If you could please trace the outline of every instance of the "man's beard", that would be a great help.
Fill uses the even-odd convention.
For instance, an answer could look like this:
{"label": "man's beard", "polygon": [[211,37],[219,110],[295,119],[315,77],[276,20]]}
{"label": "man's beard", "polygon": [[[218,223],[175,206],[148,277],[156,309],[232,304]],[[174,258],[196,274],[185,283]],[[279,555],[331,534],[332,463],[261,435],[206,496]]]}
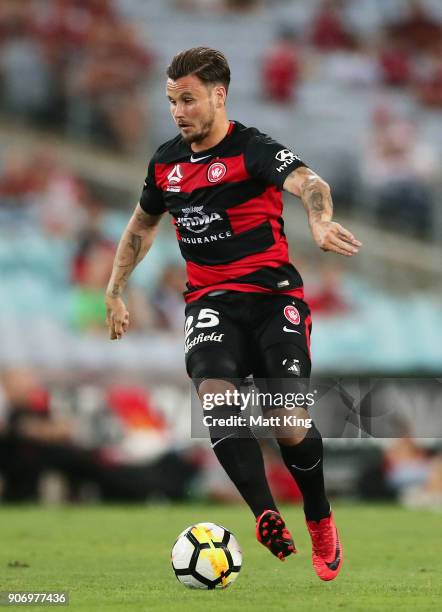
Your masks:
{"label": "man's beard", "polygon": [[209,134],[212,128],[215,119],[215,115],[216,114],[212,113],[208,121],[204,122],[201,127],[199,131],[193,134],[189,134],[188,136],[182,135],[183,140],[188,144],[198,143],[204,140]]}

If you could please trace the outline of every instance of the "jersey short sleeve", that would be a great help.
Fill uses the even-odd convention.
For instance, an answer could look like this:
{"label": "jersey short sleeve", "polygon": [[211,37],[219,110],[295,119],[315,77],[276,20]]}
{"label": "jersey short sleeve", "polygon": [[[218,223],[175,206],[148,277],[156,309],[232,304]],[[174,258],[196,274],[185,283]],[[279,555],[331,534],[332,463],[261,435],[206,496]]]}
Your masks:
{"label": "jersey short sleeve", "polygon": [[155,179],[155,158],[152,158],[148,167],[148,173],[144,183],[140,199],[140,206],[147,214],[158,215],[164,213],[166,209],[163,197],[161,190],[157,187]]}
{"label": "jersey short sleeve", "polygon": [[263,180],[266,184],[275,185],[278,189],[282,190],[285,179],[292,171],[299,167],[306,167],[306,165],[296,153],[271,138],[268,135],[258,132],[248,142],[245,153],[245,161],[246,167],[251,176],[254,178]]}

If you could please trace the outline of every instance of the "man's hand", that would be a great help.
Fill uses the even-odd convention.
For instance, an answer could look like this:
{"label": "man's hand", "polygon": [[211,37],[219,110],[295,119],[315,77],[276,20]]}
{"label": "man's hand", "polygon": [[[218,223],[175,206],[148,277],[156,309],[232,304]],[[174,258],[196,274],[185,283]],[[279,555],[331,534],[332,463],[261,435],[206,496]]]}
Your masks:
{"label": "man's hand", "polygon": [[124,333],[128,330],[129,324],[129,313],[123,301],[120,297],[116,297],[106,296],[106,320],[109,331],[110,339],[113,340],[117,339],[117,340],[121,339]]}
{"label": "man's hand", "polygon": [[351,256],[357,254],[362,243],[355,239],[351,232],[336,222],[330,221],[311,221],[310,224],[311,231],[315,241],[322,250],[335,252],[345,256]]}
{"label": "man's hand", "polygon": [[300,197],[308,215],[309,223],[314,240],[322,250],[335,252],[345,256],[351,256],[357,253],[362,243],[355,239],[352,233],[336,222],[331,221],[333,213],[333,206],[329,184],[308,167],[299,167],[289,174],[284,182],[283,189],[294,195]]}

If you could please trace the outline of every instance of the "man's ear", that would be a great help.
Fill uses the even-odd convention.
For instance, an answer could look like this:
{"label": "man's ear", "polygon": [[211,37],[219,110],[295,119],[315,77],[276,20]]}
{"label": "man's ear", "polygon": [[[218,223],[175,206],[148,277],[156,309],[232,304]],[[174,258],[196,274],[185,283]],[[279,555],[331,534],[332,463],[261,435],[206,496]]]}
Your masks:
{"label": "man's ear", "polygon": [[226,105],[225,104],[227,93],[225,87],[222,85],[215,86],[216,108],[221,108]]}

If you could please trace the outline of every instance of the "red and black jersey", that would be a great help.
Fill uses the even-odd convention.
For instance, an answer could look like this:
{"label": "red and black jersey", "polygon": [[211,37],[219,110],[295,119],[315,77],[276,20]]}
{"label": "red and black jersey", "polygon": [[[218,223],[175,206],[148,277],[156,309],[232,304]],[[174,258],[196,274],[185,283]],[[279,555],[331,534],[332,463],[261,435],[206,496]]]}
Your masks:
{"label": "red and black jersey", "polygon": [[179,136],[160,146],[151,160],[140,201],[141,206],[145,212],[156,215],[168,211],[172,216],[181,253],[186,261],[188,280],[185,301],[190,302],[209,292],[227,289],[248,292],[272,292],[303,297],[301,277],[289,260],[288,247],[281,215],[283,207],[281,192],[285,178],[295,169],[305,165],[295,153],[254,128],[248,128],[237,122],[231,122],[229,131],[222,141],[212,148],[197,153]]}

